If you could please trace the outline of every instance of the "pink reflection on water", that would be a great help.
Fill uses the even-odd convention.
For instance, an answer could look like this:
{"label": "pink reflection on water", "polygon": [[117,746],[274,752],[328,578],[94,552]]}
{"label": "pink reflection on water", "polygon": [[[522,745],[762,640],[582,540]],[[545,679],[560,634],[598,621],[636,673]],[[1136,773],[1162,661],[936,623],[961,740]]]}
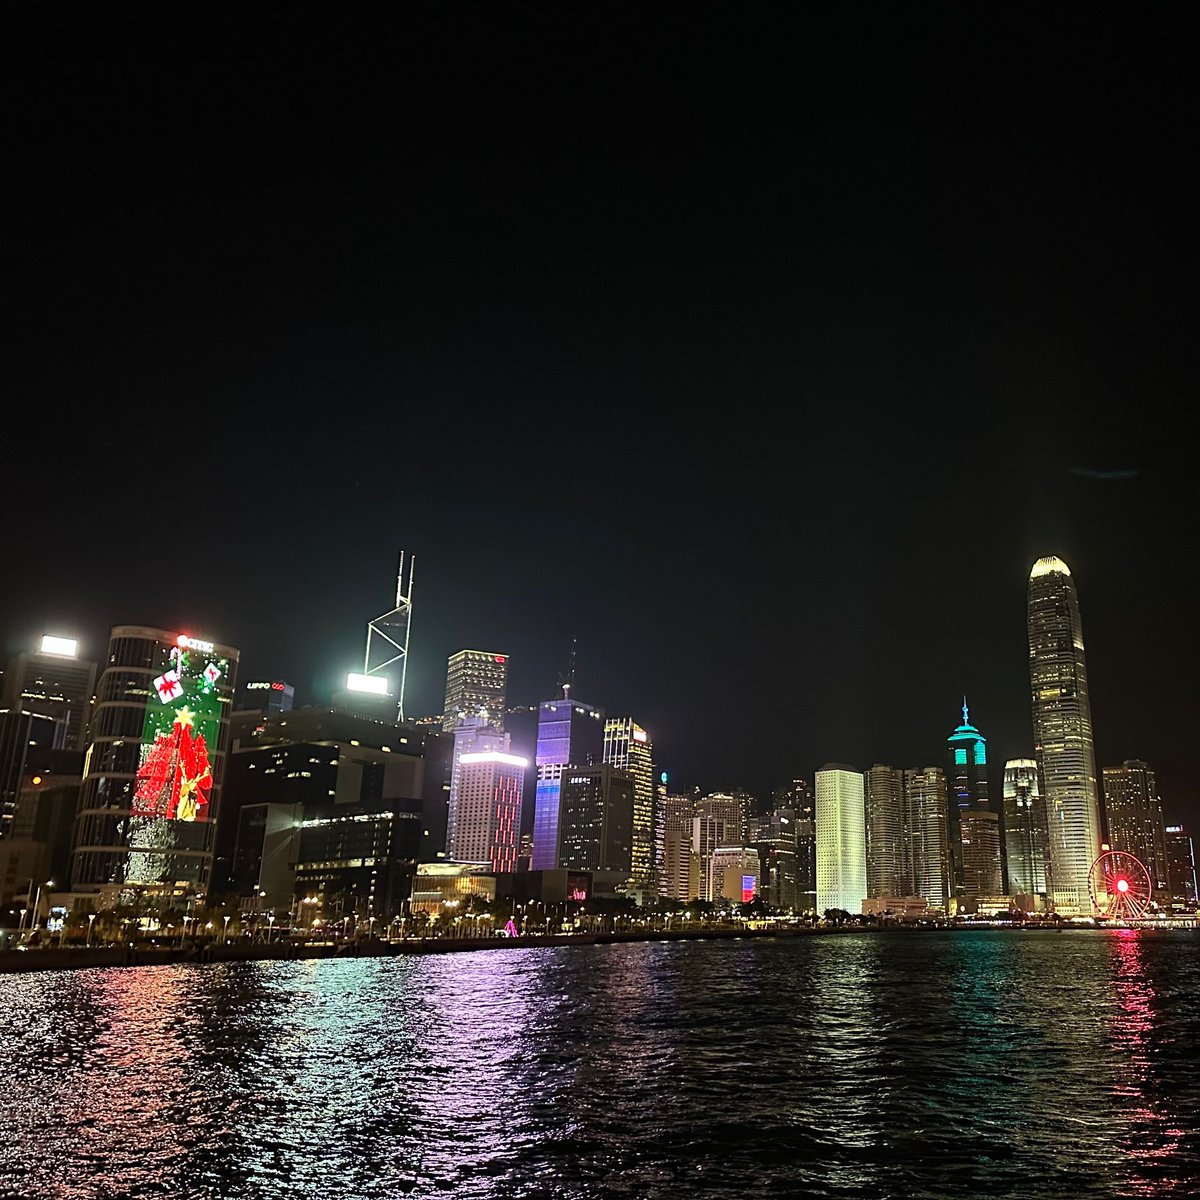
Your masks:
{"label": "pink reflection on water", "polygon": [[1178,1120],[1154,1093],[1153,1060],[1156,1050],[1153,1042],[1155,989],[1147,976],[1144,934],[1134,929],[1117,929],[1109,933],[1115,970],[1114,981],[1120,1006],[1114,1016],[1111,1031],[1113,1045],[1123,1054],[1112,1093],[1127,1116],[1126,1134],[1121,1143],[1130,1165],[1129,1194],[1151,1197],[1193,1194],[1193,1181],[1161,1176],[1164,1163],[1178,1157],[1184,1132],[1178,1125]]}
{"label": "pink reflection on water", "polygon": [[192,1146],[204,1137],[211,1118],[201,1106],[188,1103],[191,1086],[187,1071],[188,1056],[182,1044],[183,1028],[198,1017],[189,1005],[177,968],[149,967],[132,970],[117,969],[80,973],[81,1001],[93,1018],[85,1052],[46,1078],[40,1089],[42,1100],[38,1137],[57,1200],[94,1197],[97,1169],[122,1195],[163,1188],[184,1162]]}

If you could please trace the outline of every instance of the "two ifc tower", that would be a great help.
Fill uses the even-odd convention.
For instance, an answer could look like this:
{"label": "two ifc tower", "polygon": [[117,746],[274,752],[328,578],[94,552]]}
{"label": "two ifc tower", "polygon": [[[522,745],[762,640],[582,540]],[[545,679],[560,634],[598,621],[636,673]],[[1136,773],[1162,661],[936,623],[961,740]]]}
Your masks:
{"label": "two ifc tower", "polygon": [[1031,696],[1036,758],[1048,819],[1048,886],[1055,910],[1065,914],[1090,912],[1093,905],[1090,888],[1092,866],[1101,852],[1101,818],[1088,680],[1078,598],[1071,572],[1061,557],[1049,556],[1038,559],[1029,573],[1027,614]]}

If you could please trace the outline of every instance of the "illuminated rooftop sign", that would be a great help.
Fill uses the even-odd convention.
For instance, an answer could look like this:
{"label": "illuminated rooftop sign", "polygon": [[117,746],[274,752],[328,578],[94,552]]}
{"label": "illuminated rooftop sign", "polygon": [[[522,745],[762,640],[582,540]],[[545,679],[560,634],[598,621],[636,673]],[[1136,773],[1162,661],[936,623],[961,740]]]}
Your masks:
{"label": "illuminated rooftop sign", "polygon": [[384,677],[350,672],[347,677],[347,689],[351,691],[386,696],[388,692],[388,680]]}
{"label": "illuminated rooftop sign", "polygon": [[466,753],[460,756],[460,763],[466,764],[471,763],[493,762],[506,764],[524,768],[528,767],[528,759],[519,756],[493,751]]}
{"label": "illuminated rooftop sign", "polygon": [[176,639],[177,645],[184,648],[189,648],[211,654],[214,650],[214,644],[210,641],[193,638],[187,635],[180,634]]}
{"label": "illuminated rooftop sign", "polygon": [[42,639],[41,646],[41,653],[67,657],[76,657],[78,643],[76,639],[64,638],[45,634]]}

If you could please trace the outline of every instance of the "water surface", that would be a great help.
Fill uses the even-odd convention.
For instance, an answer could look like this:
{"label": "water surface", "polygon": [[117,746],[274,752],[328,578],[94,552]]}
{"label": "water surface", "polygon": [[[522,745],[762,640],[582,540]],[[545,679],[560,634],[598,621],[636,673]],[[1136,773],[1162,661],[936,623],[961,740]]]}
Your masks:
{"label": "water surface", "polygon": [[1193,933],[971,931],[531,949],[403,958],[110,969],[0,977],[0,1195],[72,1199],[170,1196],[184,1200],[423,1196],[496,1197],[1037,1197],[1186,1196],[1200,1191],[1200,939]]}

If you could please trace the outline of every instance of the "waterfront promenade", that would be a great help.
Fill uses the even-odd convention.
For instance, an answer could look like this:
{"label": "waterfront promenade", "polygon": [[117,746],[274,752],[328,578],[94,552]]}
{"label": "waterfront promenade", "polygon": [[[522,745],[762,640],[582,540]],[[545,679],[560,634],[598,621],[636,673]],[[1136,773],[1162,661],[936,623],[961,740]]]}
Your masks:
{"label": "waterfront promenade", "polygon": [[[697,924],[669,930],[588,931],[504,937],[409,937],[401,939],[354,938],[330,940],[215,940],[179,945],[154,945],[146,942],[99,946],[31,947],[0,950],[0,974],[35,971],[205,963],[390,957],[476,951],[500,951],[531,948],[650,942],[694,941],[765,938],[769,939],[873,933],[957,932],[990,928],[1020,935],[1065,932],[1097,926],[991,924],[963,922],[935,926],[892,923],[880,925],[836,924]],[[1143,922],[1122,927],[1161,931],[1198,928],[1196,918],[1183,920]]]}
{"label": "waterfront promenade", "polygon": [[[654,941],[683,941],[740,938],[802,936],[840,931],[834,928],[801,925],[769,928],[715,925],[664,931],[585,932],[503,937],[412,937],[394,940],[361,938],[330,941],[282,940],[271,942],[237,940],[166,946],[135,943],[103,946],[33,947],[0,952],[0,974],[27,971],[82,969],[96,967],[163,965],[182,963],[240,962],[261,960],[274,961],[415,955],[469,951],[498,951],[536,947],[589,945]],[[846,932],[858,931],[857,925],[845,928]]]}

